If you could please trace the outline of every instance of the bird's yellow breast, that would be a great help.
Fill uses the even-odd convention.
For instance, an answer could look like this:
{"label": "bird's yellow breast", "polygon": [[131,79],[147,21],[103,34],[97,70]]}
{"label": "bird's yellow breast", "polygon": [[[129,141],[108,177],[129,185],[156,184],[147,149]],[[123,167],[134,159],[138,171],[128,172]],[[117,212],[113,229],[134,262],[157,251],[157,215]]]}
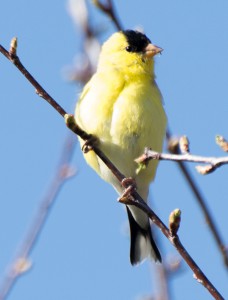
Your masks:
{"label": "bird's yellow breast", "polygon": [[[149,164],[148,168],[136,175],[137,164],[133,160],[143,153],[145,147],[150,147],[157,151],[161,151],[165,132],[166,122],[166,118],[161,100],[160,92],[152,77],[142,74],[129,79],[127,75],[123,76],[118,70],[112,69],[112,75],[107,77],[107,71],[96,73],[84,90],[76,110],[76,120],[84,130],[98,137],[100,141],[100,147],[122,173],[126,176],[135,177],[137,184],[148,186],[150,181],[154,178],[157,164],[155,161]],[[87,161],[103,179],[109,182],[115,182],[109,170],[99,160],[93,152],[89,152],[84,156]]]}

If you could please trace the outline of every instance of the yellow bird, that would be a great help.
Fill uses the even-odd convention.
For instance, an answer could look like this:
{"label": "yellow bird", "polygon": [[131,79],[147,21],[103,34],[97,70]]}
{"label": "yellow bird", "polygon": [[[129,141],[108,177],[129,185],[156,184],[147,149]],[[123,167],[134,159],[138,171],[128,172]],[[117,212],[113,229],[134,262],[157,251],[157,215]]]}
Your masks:
{"label": "yellow bird", "polygon": [[[161,152],[166,129],[166,115],[163,108],[161,93],[155,81],[154,66],[154,56],[163,50],[152,44],[147,36],[137,31],[127,30],[115,33],[103,44],[98,63],[97,71],[85,86],[75,110],[76,121],[82,129],[98,138],[99,142],[99,147],[118,169],[127,177],[132,177],[135,181],[138,193],[147,202],[150,182],[154,180],[158,161],[151,161],[146,168],[136,173],[137,165],[134,159],[140,156],[144,151],[144,147],[149,147],[156,151]],[[129,220],[131,238],[130,259],[132,265],[139,263],[148,257],[161,262],[161,256],[152,236],[149,220],[147,215],[139,209],[133,206],[126,206]],[[103,179],[113,185],[120,196],[124,189],[103,162],[91,151],[84,155],[87,162]],[[82,146],[84,141],[80,141]]]}

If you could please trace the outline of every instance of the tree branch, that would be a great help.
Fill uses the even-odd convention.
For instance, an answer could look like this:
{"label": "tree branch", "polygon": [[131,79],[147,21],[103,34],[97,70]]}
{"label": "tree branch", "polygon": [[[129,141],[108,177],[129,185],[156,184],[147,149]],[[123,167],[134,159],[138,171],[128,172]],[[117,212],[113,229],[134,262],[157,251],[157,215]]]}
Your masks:
{"label": "tree branch", "polygon": [[[148,215],[152,222],[156,224],[163,233],[174,246],[189,266],[193,271],[196,279],[209,291],[214,298],[220,300],[224,299],[220,293],[217,290],[190,256],[187,251],[181,243],[177,234],[171,234],[169,230],[156,214],[152,211],[136,191],[132,189],[130,196],[126,199],[120,201],[125,204],[132,205],[136,206],[142,210]],[[84,140],[88,141],[92,137],[85,132],[77,125],[73,115],[68,115],[64,109],[51,97],[24,67],[17,56],[15,55],[16,51],[14,51],[13,55],[0,45],[0,52],[8,58],[21,72],[30,82],[36,89],[36,92],[50,104],[57,111],[65,118],[66,125],[76,134],[80,136]],[[119,181],[122,184],[125,178],[125,177],[112,163],[98,147],[91,145],[92,149],[96,154],[107,166]]]}

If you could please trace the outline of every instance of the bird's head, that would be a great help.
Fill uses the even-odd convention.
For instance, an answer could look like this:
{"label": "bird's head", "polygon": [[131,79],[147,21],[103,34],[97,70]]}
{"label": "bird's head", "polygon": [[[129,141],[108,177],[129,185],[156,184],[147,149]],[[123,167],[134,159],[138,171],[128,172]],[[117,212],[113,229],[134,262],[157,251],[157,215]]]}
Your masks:
{"label": "bird's head", "polygon": [[157,54],[162,52],[162,49],[152,44],[148,37],[142,33],[138,31],[130,30],[126,30],[115,33],[103,44],[100,56],[98,68],[106,68],[113,67],[126,75],[132,76],[133,74],[136,76],[140,74],[149,74],[153,75],[153,57]]}

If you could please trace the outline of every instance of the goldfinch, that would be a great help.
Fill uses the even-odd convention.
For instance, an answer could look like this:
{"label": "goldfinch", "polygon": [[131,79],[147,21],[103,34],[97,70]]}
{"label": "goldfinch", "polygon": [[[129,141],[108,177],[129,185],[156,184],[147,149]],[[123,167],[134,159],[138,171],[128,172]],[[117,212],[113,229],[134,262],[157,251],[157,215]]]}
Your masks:
{"label": "goldfinch", "polygon": [[[98,138],[99,142],[99,147],[104,153],[125,176],[134,179],[138,193],[147,202],[150,182],[154,180],[158,162],[152,160],[146,168],[136,173],[137,165],[134,160],[143,153],[145,147],[149,147],[156,151],[161,152],[166,129],[166,116],[163,106],[161,93],[155,81],[154,66],[154,56],[163,50],[152,44],[148,37],[140,32],[131,30],[116,32],[103,44],[100,55],[97,70],[89,82],[85,85],[75,109],[75,118],[78,125],[88,133]],[[147,215],[136,207],[130,205],[126,207],[129,221],[131,241],[130,252],[130,260],[132,265],[137,264],[147,258],[151,258],[156,261],[161,261],[161,256],[152,236],[149,220]],[[107,167],[96,155],[92,150],[84,155],[87,162],[104,180],[113,185],[120,196],[125,190]],[[81,140],[81,145],[85,143]]]}

